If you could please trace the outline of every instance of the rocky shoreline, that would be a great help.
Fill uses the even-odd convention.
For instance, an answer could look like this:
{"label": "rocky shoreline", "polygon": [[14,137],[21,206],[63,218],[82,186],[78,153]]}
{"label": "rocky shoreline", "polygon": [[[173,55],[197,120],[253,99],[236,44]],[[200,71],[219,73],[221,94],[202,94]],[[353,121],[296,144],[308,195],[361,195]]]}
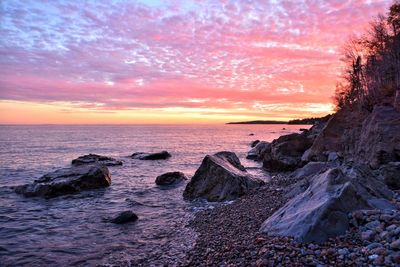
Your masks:
{"label": "rocky shoreline", "polygon": [[399,239],[385,239],[385,237],[399,236],[400,230],[400,191],[397,192],[393,202],[397,207],[396,211],[383,212],[376,210],[372,210],[351,214],[355,221],[345,235],[330,239],[322,244],[309,244],[298,242],[289,237],[275,237],[260,233],[259,229],[264,221],[285,204],[289,200],[284,195],[283,188],[295,184],[293,180],[284,175],[276,175],[266,186],[243,197],[231,204],[200,212],[195,217],[190,225],[198,234],[195,246],[188,254],[181,266],[334,266],[399,266],[400,260]]}
{"label": "rocky shoreline", "polygon": [[[263,168],[274,175],[269,183],[258,188],[252,188],[247,185],[254,178],[244,170],[238,159],[234,160],[226,158],[222,161],[211,164],[204,160],[200,168],[203,175],[195,175],[196,185],[189,183],[185,192],[200,191],[195,197],[221,201],[225,193],[246,189],[242,194],[232,196],[238,199],[232,203],[198,213],[190,226],[199,234],[195,246],[188,254],[183,266],[400,266],[400,112],[391,106],[376,106],[371,113],[347,110],[342,110],[333,115],[327,122],[320,122],[308,130],[279,137],[271,142],[259,141],[253,142],[247,158],[262,162]],[[217,154],[206,157],[219,157]]]}

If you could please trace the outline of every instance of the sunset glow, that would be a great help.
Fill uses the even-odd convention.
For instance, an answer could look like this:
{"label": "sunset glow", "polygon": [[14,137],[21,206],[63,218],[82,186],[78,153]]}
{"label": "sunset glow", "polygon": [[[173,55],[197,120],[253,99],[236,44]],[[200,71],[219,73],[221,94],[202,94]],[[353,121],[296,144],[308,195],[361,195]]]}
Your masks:
{"label": "sunset glow", "polygon": [[377,13],[385,11],[393,1],[386,0],[281,1],[277,0],[239,1],[220,0],[216,1],[166,1],[158,0],[116,1],[89,1],[85,4],[75,1],[1,1],[0,9],[0,123],[223,123],[228,121],[266,119],[284,120],[325,115],[333,110],[331,97],[341,68],[340,47],[354,33],[360,33]]}

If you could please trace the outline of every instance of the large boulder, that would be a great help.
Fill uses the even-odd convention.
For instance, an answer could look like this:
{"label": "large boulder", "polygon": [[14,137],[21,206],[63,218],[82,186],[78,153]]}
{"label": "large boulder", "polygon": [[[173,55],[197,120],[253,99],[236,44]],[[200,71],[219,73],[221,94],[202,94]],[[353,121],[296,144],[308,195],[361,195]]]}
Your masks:
{"label": "large boulder", "polygon": [[82,156],[81,156],[73,160],[72,161],[72,165],[77,165],[75,166],[89,164],[94,164],[99,163],[108,166],[116,166],[124,164],[121,162],[123,161],[117,160],[115,159],[110,157],[98,155],[96,154],[90,154]]}
{"label": "large boulder", "polygon": [[270,153],[271,149],[271,143],[264,141],[260,141],[249,151],[246,157],[247,159],[256,160],[262,160],[264,156],[266,153]]}
{"label": "large boulder", "polygon": [[379,178],[376,177],[368,167],[364,166],[355,167],[345,166],[344,167],[332,168],[322,173],[318,173],[309,180],[309,185],[304,191],[297,194],[263,223],[261,227],[261,231],[274,236],[287,236],[294,237],[297,241],[322,243],[329,238],[344,234],[349,227],[348,213],[361,209],[392,208],[391,203],[387,200],[392,198],[392,193]]}
{"label": "large boulder", "polygon": [[137,152],[132,154],[131,157],[135,159],[144,160],[163,160],[167,159],[171,157],[171,155],[169,152],[165,151],[160,151],[162,152],[151,153]]}
{"label": "large boulder", "polygon": [[107,167],[103,165],[82,165],[80,166],[75,166],[68,168],[63,168],[47,174],[36,180],[31,184],[24,185],[15,187],[15,191],[27,197],[34,197],[38,196],[43,197],[52,197],[79,192],[85,190],[100,188],[109,186],[111,183],[111,175]]}
{"label": "large boulder", "polygon": [[182,182],[183,181],[187,180],[187,178],[185,174],[181,172],[168,172],[156,177],[155,183],[160,186],[164,186],[175,185]]}
{"label": "large boulder", "polygon": [[347,109],[342,109],[331,116],[329,120],[318,135],[310,148],[304,154],[302,158],[303,161],[327,161],[329,153],[336,152],[342,155],[347,154],[355,149],[355,143],[361,131],[362,122],[367,114],[352,111]]}
{"label": "large boulder", "polygon": [[210,201],[223,201],[235,199],[247,193],[251,190],[259,187],[265,184],[262,180],[256,178],[247,173],[245,169],[241,164],[237,156],[232,152],[223,151],[212,155],[207,155],[203,160],[200,166],[191,180],[187,185],[183,194],[184,198],[190,200],[198,198],[204,198]]}
{"label": "large boulder", "polygon": [[300,133],[302,134],[295,133],[287,135],[282,136],[272,142],[271,147],[270,153],[265,153],[263,160],[263,167],[270,171],[291,171],[297,168],[302,166],[302,156],[305,151],[311,147],[313,140],[313,138],[308,137],[307,132]]}

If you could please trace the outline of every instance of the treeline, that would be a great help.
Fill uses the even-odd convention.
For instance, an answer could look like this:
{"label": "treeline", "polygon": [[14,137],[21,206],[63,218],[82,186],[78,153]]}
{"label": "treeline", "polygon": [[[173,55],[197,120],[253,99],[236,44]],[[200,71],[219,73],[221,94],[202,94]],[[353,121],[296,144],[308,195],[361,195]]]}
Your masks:
{"label": "treeline", "polygon": [[313,125],[319,122],[324,122],[328,121],[331,116],[330,114],[323,117],[310,118],[300,119],[291,120],[287,123],[290,124],[299,124],[297,125],[305,124],[309,124]]}
{"label": "treeline", "polygon": [[384,103],[396,105],[400,100],[400,1],[396,1],[390,8],[387,15],[379,15],[376,20],[372,22],[367,32],[363,37],[351,39],[344,47],[344,55],[345,69],[340,81],[337,84],[334,99],[336,106],[338,110],[345,107],[353,109],[358,109],[371,111],[374,105]]}

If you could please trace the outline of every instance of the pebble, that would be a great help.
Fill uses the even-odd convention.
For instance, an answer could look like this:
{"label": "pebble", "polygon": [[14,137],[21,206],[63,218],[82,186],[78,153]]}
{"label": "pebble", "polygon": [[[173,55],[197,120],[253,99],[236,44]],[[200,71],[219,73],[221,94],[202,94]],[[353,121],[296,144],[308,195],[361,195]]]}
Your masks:
{"label": "pebble", "polygon": [[368,256],[368,259],[373,260],[377,259],[379,256],[377,254],[373,254],[373,255]]}
{"label": "pebble", "polygon": [[396,250],[400,250],[400,239],[398,239],[394,241],[390,244],[390,248]]}
{"label": "pebble", "polygon": [[365,227],[369,229],[369,230],[373,230],[377,228],[380,224],[380,222],[375,220],[375,221],[370,222],[365,225]]}
{"label": "pebble", "polygon": [[383,245],[379,243],[375,242],[370,244],[366,247],[370,250],[372,250],[376,248],[382,247]]}
{"label": "pebble", "polygon": [[362,232],[361,237],[363,240],[368,241],[372,239],[374,237],[375,233],[371,230],[366,230],[368,231]]}

